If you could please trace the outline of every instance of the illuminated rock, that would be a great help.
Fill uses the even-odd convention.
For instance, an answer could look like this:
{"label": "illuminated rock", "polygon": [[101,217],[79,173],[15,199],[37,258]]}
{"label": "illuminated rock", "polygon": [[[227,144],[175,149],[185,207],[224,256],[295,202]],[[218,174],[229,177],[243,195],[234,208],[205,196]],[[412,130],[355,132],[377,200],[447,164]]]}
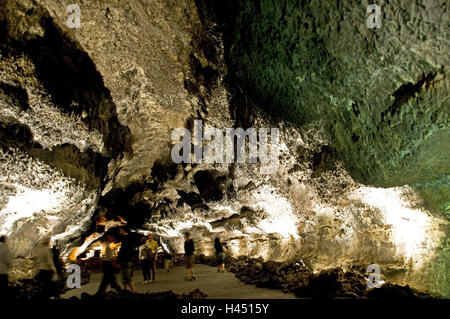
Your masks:
{"label": "illuminated rock", "polygon": [[[370,30],[365,28],[365,9],[354,1],[339,8],[319,2],[303,7],[300,1],[265,2],[259,7],[250,1],[229,2],[237,7],[217,7],[202,1],[153,1],[151,7],[138,1],[118,2],[85,2],[81,7],[81,29],[68,29],[66,8],[72,0],[38,2],[5,0],[0,9],[0,157],[0,231],[8,233],[16,255],[27,255],[36,241],[50,233],[70,259],[101,245],[101,238],[109,228],[125,223],[142,233],[153,231],[171,251],[182,252],[184,231],[192,232],[198,253],[213,255],[212,240],[218,235],[229,244],[229,253],[279,261],[300,257],[316,272],[326,268],[376,263],[404,274],[394,279],[413,283],[432,260],[448,229],[448,222],[439,213],[448,197],[448,79],[445,74],[448,63],[448,45],[443,39],[442,23],[437,23],[440,8],[435,0],[425,9],[403,3],[409,15],[405,23],[418,23],[416,30],[399,25],[400,3],[384,9],[387,17],[380,29]],[[211,127],[280,128],[279,165],[273,174],[260,174],[261,163],[177,165],[170,159],[172,129],[185,127],[191,130],[196,119]]]}

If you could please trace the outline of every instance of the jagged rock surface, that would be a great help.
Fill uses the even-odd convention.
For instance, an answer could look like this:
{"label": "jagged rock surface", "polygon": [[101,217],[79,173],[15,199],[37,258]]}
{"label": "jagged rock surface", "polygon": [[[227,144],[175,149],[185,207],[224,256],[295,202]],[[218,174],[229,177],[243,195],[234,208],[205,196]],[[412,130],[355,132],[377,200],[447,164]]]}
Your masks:
{"label": "jagged rock surface", "polygon": [[[81,6],[81,29],[68,29],[66,25],[68,0],[56,1],[7,0],[0,4],[0,53],[1,191],[0,202],[2,230],[9,234],[16,254],[27,255],[34,242],[51,232],[68,254],[69,248],[82,245],[86,236],[93,234],[83,249],[103,235],[94,223],[105,210],[107,219],[124,220],[138,231],[154,231],[171,251],[182,251],[182,233],[187,230],[192,233],[199,253],[212,254],[212,239],[218,235],[230,243],[230,253],[281,261],[299,257],[309,263],[314,270],[360,264],[378,263],[399,271],[395,281],[412,283],[433,258],[448,227],[448,222],[426,210],[416,190],[403,184],[420,182],[425,188],[415,185],[422,195],[438,184],[442,191],[429,193],[438,206],[448,197],[446,148],[439,147],[447,138],[445,92],[448,88],[444,43],[439,44],[442,24],[422,49],[423,30],[407,39],[411,46],[408,55],[399,54],[404,48],[393,41],[388,45],[358,25],[362,22],[358,7],[331,8],[346,31],[345,41],[332,37],[331,43],[323,43],[322,26],[334,35],[344,33],[325,23],[320,12],[329,7],[305,7],[301,10],[286,10],[285,19],[278,9],[260,13],[269,20],[288,22],[279,46],[266,41],[274,57],[266,59],[258,55],[251,59],[246,55],[267,54],[266,48],[255,50],[262,40],[278,38],[276,27],[264,38],[252,38],[245,51],[238,39],[231,57],[231,37],[242,32],[241,15],[229,20],[239,31],[223,30],[216,9],[202,1],[153,1],[151,5],[138,1],[85,2]],[[192,128],[192,119],[203,119],[205,126],[221,127],[280,127],[280,164],[274,175],[261,175],[259,164],[198,164],[176,165],[170,160],[171,130],[180,127]],[[304,120],[301,127],[274,119],[262,111],[274,98],[292,105]],[[296,61],[274,56],[289,47],[283,41],[297,28],[290,23],[297,13],[308,23],[298,27],[300,39],[293,48],[302,52]],[[247,73],[252,73],[251,87],[238,84]],[[400,187],[380,188],[363,185],[367,182]],[[358,75],[371,85],[369,90],[362,89]],[[245,2],[243,15],[254,10],[250,2]],[[389,58],[380,65],[378,59],[387,49]],[[430,108],[419,111],[420,98]],[[26,203],[27,210],[18,209],[17,202]],[[247,24],[252,32],[256,26],[250,18]],[[263,102],[258,98],[258,92],[265,91]],[[266,65],[263,61],[278,61],[276,65]],[[388,25],[389,32],[395,33],[395,25]],[[434,45],[440,48],[433,53],[428,52]],[[355,69],[363,62],[364,72]],[[420,96],[411,98],[411,89]],[[406,68],[391,68],[396,63]],[[424,78],[416,78],[423,71]]]}

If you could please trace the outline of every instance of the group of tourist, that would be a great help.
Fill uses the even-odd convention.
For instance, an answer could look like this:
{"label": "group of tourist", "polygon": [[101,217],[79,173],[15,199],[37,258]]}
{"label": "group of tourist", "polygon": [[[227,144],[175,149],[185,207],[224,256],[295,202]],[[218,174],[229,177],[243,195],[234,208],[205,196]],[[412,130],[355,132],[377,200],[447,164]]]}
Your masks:
{"label": "group of tourist", "polygon": [[[117,263],[113,260],[113,255],[110,246],[114,240],[111,235],[106,237],[106,244],[105,255],[102,266],[103,272],[103,277],[97,294],[103,294],[108,286],[119,291],[123,289],[128,290],[134,293],[135,289],[133,283],[134,258],[135,248],[133,245],[133,241],[128,230],[124,229],[120,229],[121,247],[118,254]],[[151,233],[141,238],[141,244],[138,248],[138,257],[142,272],[144,285],[149,284],[156,280],[156,264],[159,247],[158,242],[154,239],[154,235]],[[184,250],[184,257],[187,270],[187,275],[186,280],[192,281],[197,279],[194,271],[195,255],[195,245],[189,233],[185,233]],[[217,262],[218,272],[225,272],[225,256],[226,244],[222,243],[219,238],[216,238],[214,244]],[[164,267],[168,273],[173,265],[172,254],[163,247],[164,255]],[[114,274],[120,270],[123,288],[118,285]]]}
{"label": "group of tourist", "polygon": [[[117,291],[128,290],[134,293],[135,289],[133,282],[133,274],[135,266],[135,256],[136,250],[135,239],[127,228],[121,228],[119,231],[121,246],[116,260],[110,245],[116,241],[113,235],[108,235],[104,238],[106,242],[104,256],[102,262],[102,270],[103,276],[97,294],[103,294],[109,286]],[[41,291],[40,296],[44,298],[57,297],[55,285],[59,278],[62,278],[62,267],[59,262],[59,253],[50,248],[50,237],[46,237],[38,243],[34,250],[34,254],[39,270],[35,278],[37,282],[41,284]],[[149,284],[156,280],[156,263],[158,255],[159,246],[152,233],[141,238],[141,244],[138,248],[138,257],[143,276],[144,284]],[[6,236],[0,236],[0,296],[4,296],[8,288],[8,276],[12,261],[12,254],[6,243]],[[184,250],[184,257],[187,270],[187,280],[196,280],[196,276],[194,271],[195,255],[195,245],[189,233],[185,233]],[[225,272],[225,256],[226,244],[222,243],[219,238],[216,238],[214,244],[216,255],[218,272]],[[172,254],[162,246],[164,262],[164,267],[168,273],[173,265]],[[121,273],[122,287],[117,283],[116,275],[119,271]]]}

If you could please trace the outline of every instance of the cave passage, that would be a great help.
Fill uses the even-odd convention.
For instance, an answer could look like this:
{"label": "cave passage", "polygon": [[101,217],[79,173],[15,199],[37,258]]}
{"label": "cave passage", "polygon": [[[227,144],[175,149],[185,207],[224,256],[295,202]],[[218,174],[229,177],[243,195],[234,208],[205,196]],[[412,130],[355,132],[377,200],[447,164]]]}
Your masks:
{"label": "cave passage", "polygon": [[3,0],[0,5],[0,298],[77,300],[83,304],[105,300],[151,302],[162,309],[155,300],[190,301],[189,313],[218,315],[219,303],[216,308],[198,308],[197,299],[254,299],[262,301],[250,311],[268,311],[273,305],[262,299],[291,299],[287,305],[299,308],[302,299],[387,300],[433,301],[450,298],[450,168],[448,4],[440,0],[364,3],[360,1],[311,1],[287,0],[85,1],[75,5],[68,0]]}

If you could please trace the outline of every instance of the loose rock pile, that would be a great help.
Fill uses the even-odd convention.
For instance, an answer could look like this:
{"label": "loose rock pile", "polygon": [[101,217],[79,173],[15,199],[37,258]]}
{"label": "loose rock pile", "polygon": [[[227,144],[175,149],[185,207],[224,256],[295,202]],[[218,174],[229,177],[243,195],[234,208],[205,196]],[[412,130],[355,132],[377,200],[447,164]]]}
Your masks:
{"label": "loose rock pile", "polygon": [[[304,298],[356,298],[387,299],[391,298],[398,299],[418,299],[433,298],[429,295],[412,289],[407,285],[403,286],[391,284],[386,284],[379,288],[373,288],[371,289],[367,287],[367,275],[365,272],[365,268],[356,266],[346,271],[341,268],[336,268],[324,270],[318,273],[314,273],[302,260],[294,260],[282,262],[269,261],[265,262],[262,258],[249,258],[244,255],[236,259],[229,257],[225,260],[229,271],[235,273],[236,277],[247,284],[253,284],[259,287],[272,288],[294,293],[297,297]],[[197,262],[215,266],[216,262],[214,256],[207,256],[201,255],[197,257]]]}
{"label": "loose rock pile", "polygon": [[13,283],[18,283],[24,279],[31,279],[36,276],[38,271],[37,266],[37,262],[33,258],[17,257],[12,260],[11,268],[9,274],[9,281]]}
{"label": "loose rock pile", "polygon": [[[152,293],[132,293],[126,290],[121,291],[123,292],[118,293],[111,291],[101,294],[91,295],[87,293],[81,293],[81,300],[86,300],[105,299],[109,300],[113,299],[117,299],[150,300],[162,300],[160,299],[169,300],[176,300],[205,299],[208,295],[198,290],[200,289],[196,289],[186,294],[177,294],[170,290],[168,291]],[[73,297],[70,299],[80,299],[77,297]]]}
{"label": "loose rock pile", "polygon": [[280,262],[270,261],[264,262],[263,258],[253,259],[247,259],[244,257],[231,262],[229,268],[230,271],[236,273],[236,277],[248,284],[254,284],[261,287],[280,289],[286,292],[292,291],[294,289],[301,286],[307,286],[309,283],[312,275],[312,271],[304,265],[302,261],[292,261]]}
{"label": "loose rock pile", "polygon": [[[10,287],[8,294],[10,298],[19,299],[27,299],[44,298],[42,295],[43,288],[42,284],[34,278],[32,279],[24,279],[20,280]],[[66,290],[65,283],[65,278],[63,278],[56,282],[52,282],[52,285],[50,295],[53,297],[59,297]]]}

